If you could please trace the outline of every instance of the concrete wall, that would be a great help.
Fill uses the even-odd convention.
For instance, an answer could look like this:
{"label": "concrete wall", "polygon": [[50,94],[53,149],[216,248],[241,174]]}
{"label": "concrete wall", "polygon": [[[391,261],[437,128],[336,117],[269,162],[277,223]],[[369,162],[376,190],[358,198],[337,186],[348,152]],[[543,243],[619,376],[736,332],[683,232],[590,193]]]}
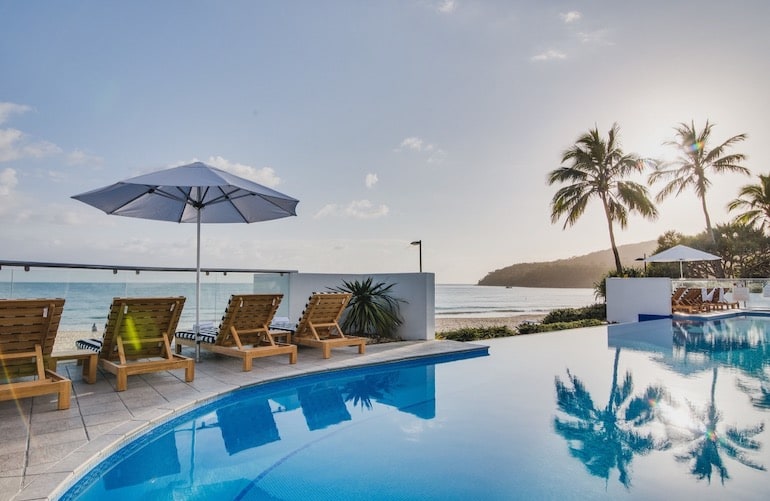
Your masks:
{"label": "concrete wall", "polygon": [[289,273],[288,292],[284,291],[284,303],[288,302],[288,316],[293,322],[299,318],[312,292],[326,292],[331,288],[342,286],[344,281],[364,280],[372,276],[375,283],[395,284],[391,290],[393,297],[405,300],[400,307],[400,312],[404,321],[396,333],[399,338],[407,340],[426,340],[435,338],[435,275],[431,273],[358,274],[335,274]]}
{"label": "concrete wall", "polygon": [[671,302],[671,278],[606,278],[607,321],[620,323],[629,322],[637,322],[640,314],[667,316],[672,315]]}

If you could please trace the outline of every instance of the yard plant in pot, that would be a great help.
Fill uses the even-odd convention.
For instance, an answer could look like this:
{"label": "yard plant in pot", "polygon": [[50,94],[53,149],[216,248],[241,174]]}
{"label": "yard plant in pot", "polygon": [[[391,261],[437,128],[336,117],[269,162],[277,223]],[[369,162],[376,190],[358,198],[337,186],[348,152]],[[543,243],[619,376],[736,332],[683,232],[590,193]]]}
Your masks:
{"label": "yard plant in pot", "polygon": [[400,303],[406,303],[403,299],[396,298],[391,293],[391,289],[396,284],[386,284],[382,282],[374,283],[373,278],[369,276],[366,280],[343,281],[343,285],[329,290],[353,294],[345,312],[341,324],[343,331],[348,334],[368,337],[377,341],[394,338],[397,329],[403,322],[400,313]]}

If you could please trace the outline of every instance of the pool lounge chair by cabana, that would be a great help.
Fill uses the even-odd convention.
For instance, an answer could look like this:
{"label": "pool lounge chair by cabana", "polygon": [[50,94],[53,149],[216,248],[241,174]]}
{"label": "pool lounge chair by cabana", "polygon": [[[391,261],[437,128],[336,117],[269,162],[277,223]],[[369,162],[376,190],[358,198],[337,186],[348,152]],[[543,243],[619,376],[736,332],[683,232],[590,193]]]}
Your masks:
{"label": "pool lounge chair by cabana", "polygon": [[[218,330],[200,330],[201,348],[223,355],[241,358],[243,362],[243,371],[247,372],[252,370],[252,362],[254,358],[278,355],[289,355],[289,363],[294,364],[297,360],[297,347],[292,344],[277,342],[269,327],[282,299],[282,294],[252,294],[248,295],[232,295]],[[176,333],[176,352],[181,353],[182,346],[196,346],[196,335],[194,331],[181,331]]]}
{"label": "pool lounge chair by cabana", "polygon": [[117,391],[127,390],[127,376],[178,369],[185,369],[185,381],[190,382],[194,380],[194,360],[174,353],[170,347],[185,301],[185,297],[133,298],[118,298],[113,299],[103,337],[99,357],[101,368],[117,376]]}
{"label": "pool lounge chair by cabana", "polygon": [[358,354],[365,354],[366,338],[361,337],[345,336],[338,322],[352,295],[348,293],[313,293],[310,298],[292,336],[292,342],[296,344],[322,348],[324,359],[330,358],[332,347],[358,346]]}
{"label": "pool lounge chair by cabana", "polygon": [[9,400],[53,394],[58,394],[58,410],[64,410],[70,407],[71,381],[46,367],[46,360],[51,354],[60,321],[65,299],[0,299],[0,369],[0,400]]}

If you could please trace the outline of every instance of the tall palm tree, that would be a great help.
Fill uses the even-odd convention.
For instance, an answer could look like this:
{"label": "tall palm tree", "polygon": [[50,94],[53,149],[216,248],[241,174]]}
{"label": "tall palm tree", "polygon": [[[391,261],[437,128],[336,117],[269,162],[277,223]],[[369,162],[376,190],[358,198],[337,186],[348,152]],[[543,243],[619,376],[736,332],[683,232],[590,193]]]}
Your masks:
{"label": "tall palm tree", "polygon": [[706,195],[711,185],[708,175],[710,170],[718,174],[727,173],[750,174],[749,169],[740,165],[745,159],[745,155],[738,153],[728,154],[727,150],[735,144],[746,139],[747,134],[739,134],[712,148],[709,147],[713,125],[707,120],[703,131],[697,131],[693,120],[691,124],[681,123],[676,128],[676,141],[668,141],[663,144],[673,146],[677,149],[678,157],[672,162],[665,162],[658,165],[649,177],[650,184],[659,180],[668,181],[655,198],[659,202],[674,192],[678,197],[685,189],[692,187],[701,203],[706,222],[706,228],[714,245],[716,241],[706,202]]}
{"label": "tall palm tree", "polygon": [[553,224],[565,215],[564,228],[575,224],[583,214],[590,199],[597,198],[601,201],[607,222],[612,250],[618,275],[622,275],[623,270],[615,240],[613,224],[617,223],[622,229],[626,227],[629,212],[637,212],[646,218],[653,219],[657,218],[657,211],[649,197],[646,187],[638,183],[626,180],[629,176],[643,171],[645,162],[634,154],[624,154],[618,140],[619,127],[615,122],[609,131],[607,139],[602,138],[596,127],[578,138],[575,144],[563,152],[562,163],[570,163],[548,173],[548,185],[559,183],[572,183],[558,189],[551,202],[551,219]]}
{"label": "tall palm tree", "polygon": [[759,174],[759,184],[751,184],[743,186],[740,190],[739,197],[731,201],[727,207],[730,212],[741,210],[745,211],[734,217],[733,222],[753,227],[757,227],[762,231],[766,231],[770,230],[770,175],[763,175]]}

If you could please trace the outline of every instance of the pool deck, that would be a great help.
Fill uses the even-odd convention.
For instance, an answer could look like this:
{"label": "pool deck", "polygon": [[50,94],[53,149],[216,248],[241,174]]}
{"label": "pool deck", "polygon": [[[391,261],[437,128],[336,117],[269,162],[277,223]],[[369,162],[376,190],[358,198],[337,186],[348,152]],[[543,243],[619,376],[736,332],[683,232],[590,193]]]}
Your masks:
{"label": "pool deck", "polygon": [[[438,341],[410,341],[367,345],[365,355],[358,355],[356,347],[333,349],[331,358],[324,360],[320,349],[299,347],[298,364],[289,364],[287,355],[255,359],[252,372],[242,372],[241,359],[202,352],[200,363],[196,364],[194,382],[185,383],[183,369],[129,377],[127,391],[115,392],[116,377],[99,369],[95,385],[83,381],[80,367],[74,362],[59,362],[57,372],[72,379],[72,400],[69,410],[57,410],[55,395],[0,402],[0,434],[5,437],[0,453],[0,500],[39,500],[56,499],[81,475],[122,445],[148,428],[225,393],[245,386],[294,376],[436,355],[486,350],[486,346],[442,340]],[[191,349],[185,349],[184,355],[195,355]]]}

